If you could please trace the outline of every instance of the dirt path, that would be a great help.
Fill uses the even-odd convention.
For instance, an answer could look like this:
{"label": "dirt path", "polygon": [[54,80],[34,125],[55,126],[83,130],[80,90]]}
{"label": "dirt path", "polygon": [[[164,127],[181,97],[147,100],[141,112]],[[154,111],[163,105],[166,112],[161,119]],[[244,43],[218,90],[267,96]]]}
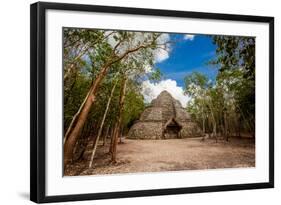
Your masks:
{"label": "dirt path", "polygon": [[191,170],[202,169],[225,168],[250,167],[255,166],[255,146],[253,141],[248,139],[231,139],[231,142],[220,141],[216,143],[212,140],[200,141],[202,140],[198,139],[181,139],[159,140],[133,140],[125,139],[122,144],[119,144],[117,148],[117,164],[110,164],[110,155],[107,154],[108,150],[107,146],[99,146],[92,169],[87,169],[88,161],[83,161],[76,163],[67,169],[65,175],[82,175],[105,174],[122,173],[145,172],[152,172],[180,170]]}

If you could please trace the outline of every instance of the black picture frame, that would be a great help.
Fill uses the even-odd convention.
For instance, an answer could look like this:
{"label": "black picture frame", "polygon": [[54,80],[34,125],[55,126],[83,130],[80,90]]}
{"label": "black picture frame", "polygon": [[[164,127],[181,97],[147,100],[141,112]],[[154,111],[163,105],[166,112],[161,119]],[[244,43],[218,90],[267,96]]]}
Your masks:
{"label": "black picture frame", "polygon": [[[211,13],[194,12],[137,8],[116,7],[104,6],[75,4],[55,3],[39,2],[30,5],[30,99],[30,189],[30,199],[35,202],[39,203],[84,200],[90,200],[118,198],[178,194],[221,191],[269,188],[274,188],[274,18],[261,16],[235,15]],[[46,131],[45,124],[46,104],[45,63],[46,9],[60,10],[111,13],[129,14],[187,18],[200,19],[228,20],[254,22],[260,22],[269,24],[269,117],[269,181],[260,183],[234,184],[215,186],[192,187],[163,189],[113,192],[51,196],[46,196],[45,188],[46,184],[45,175],[46,175],[45,164],[45,135]]]}

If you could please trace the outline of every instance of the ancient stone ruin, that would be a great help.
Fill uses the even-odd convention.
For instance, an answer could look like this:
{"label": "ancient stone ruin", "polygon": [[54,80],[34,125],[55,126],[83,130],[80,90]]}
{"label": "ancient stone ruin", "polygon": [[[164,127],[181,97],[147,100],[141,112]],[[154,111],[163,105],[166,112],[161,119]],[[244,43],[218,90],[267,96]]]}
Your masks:
{"label": "ancient stone ruin", "polygon": [[190,116],[182,106],[180,102],[172,97],[170,93],[166,91],[162,91],[158,97],[152,101],[150,106],[145,109],[140,118],[130,129],[128,134],[128,138],[133,139],[164,139],[179,138],[198,137],[202,137],[202,132],[196,123],[192,122]]}

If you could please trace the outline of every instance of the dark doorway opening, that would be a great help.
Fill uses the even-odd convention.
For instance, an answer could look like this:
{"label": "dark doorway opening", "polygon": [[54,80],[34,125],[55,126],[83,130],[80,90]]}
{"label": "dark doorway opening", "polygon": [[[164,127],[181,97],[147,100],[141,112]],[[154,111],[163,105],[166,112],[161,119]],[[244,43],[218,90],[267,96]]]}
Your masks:
{"label": "dark doorway opening", "polygon": [[180,135],[180,131],[182,127],[181,126],[173,117],[172,119],[168,120],[166,124],[165,124],[163,136],[164,139],[172,139],[181,138]]}

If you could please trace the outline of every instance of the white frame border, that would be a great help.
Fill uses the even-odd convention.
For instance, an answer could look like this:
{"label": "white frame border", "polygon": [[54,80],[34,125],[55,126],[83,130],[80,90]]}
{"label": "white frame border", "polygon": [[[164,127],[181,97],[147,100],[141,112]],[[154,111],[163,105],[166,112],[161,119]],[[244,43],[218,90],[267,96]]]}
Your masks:
{"label": "white frame border", "polygon": [[[269,129],[268,125],[269,90],[269,49],[269,27],[268,23],[256,23],[232,21],[214,20],[203,20],[187,18],[147,16],[122,14],[115,14],[103,13],[54,10],[47,10],[46,13],[46,124],[46,196],[57,195],[96,193],[118,191],[143,190],[154,189],[188,187],[233,184],[256,183],[269,181],[269,171],[268,167],[269,161]],[[62,130],[62,106],[59,106],[58,99],[62,99],[62,89],[58,89],[62,84],[62,27],[76,27],[151,31],[188,33],[236,35],[256,36],[256,167],[252,168],[234,169],[172,172],[130,174],[98,176],[68,177],[62,177],[62,140],[61,136]]]}

